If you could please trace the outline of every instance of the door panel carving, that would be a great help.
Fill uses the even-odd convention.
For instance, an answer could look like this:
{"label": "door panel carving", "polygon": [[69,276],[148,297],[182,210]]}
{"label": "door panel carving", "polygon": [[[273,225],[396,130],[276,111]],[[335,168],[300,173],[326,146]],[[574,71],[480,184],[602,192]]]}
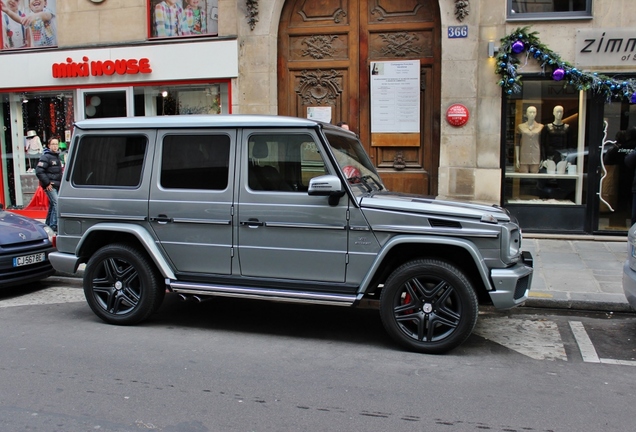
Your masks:
{"label": "door panel carving", "polygon": [[[439,163],[440,75],[440,46],[441,30],[438,0],[288,0],[282,11],[279,29],[278,92],[279,114],[306,118],[308,106],[330,106],[332,110],[332,123],[347,121],[354,132],[358,134],[390,190],[429,194],[437,194],[437,175]],[[397,133],[375,138],[371,147],[370,120],[370,65],[372,61],[404,60],[419,59],[421,66],[421,132],[411,141]]]}
{"label": "door panel carving", "polygon": [[329,22],[337,24],[348,24],[348,0],[301,0],[296,3],[295,11],[292,15],[291,22],[295,24],[308,23],[315,25],[319,22]]}
{"label": "door panel carving", "polygon": [[348,60],[348,34],[338,35],[320,35],[302,36],[298,36],[290,37],[290,50],[289,57],[290,61],[317,60]]}
{"label": "door panel carving", "polygon": [[397,32],[371,33],[369,36],[369,49],[370,57],[376,60],[383,58],[413,58],[432,57],[433,53],[433,48],[432,46],[433,40],[431,32],[425,31],[419,32]]}
{"label": "door panel carving", "polygon": [[385,23],[390,22],[419,22],[432,21],[430,11],[426,5],[427,1],[409,0],[368,0],[368,22],[381,22]]}

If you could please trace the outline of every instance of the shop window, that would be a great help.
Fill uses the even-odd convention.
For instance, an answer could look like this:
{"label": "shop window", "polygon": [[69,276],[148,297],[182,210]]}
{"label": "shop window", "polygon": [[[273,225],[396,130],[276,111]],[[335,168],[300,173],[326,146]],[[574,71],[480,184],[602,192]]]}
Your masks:
{"label": "shop window", "polygon": [[509,20],[521,19],[524,20],[537,19],[541,20],[552,19],[583,18],[592,18],[592,0],[508,0],[507,16]]}
{"label": "shop window", "polygon": [[147,138],[143,136],[105,136],[85,136],[79,143],[72,173],[72,183],[76,186],[124,187],[137,187],[141,181],[141,176],[147,145]]}
{"label": "shop window", "polygon": [[598,220],[598,230],[609,231],[628,231],[636,217],[632,210],[632,186],[635,176],[633,166],[625,162],[625,158],[632,152],[636,150],[636,105],[625,101],[612,101],[605,103],[603,113],[605,138],[601,146],[602,156],[602,166],[599,171],[601,176],[599,189]]}
{"label": "shop window", "polygon": [[199,36],[214,36],[218,34],[218,0],[201,0],[197,1],[187,0],[148,0],[149,6],[148,10],[150,26],[150,38],[159,38],[188,37]]}
{"label": "shop window", "polygon": [[519,95],[509,96],[505,103],[505,147],[504,152],[505,174],[504,199],[506,204],[541,204],[572,205],[585,203],[585,188],[588,152],[584,139],[579,132],[579,92],[550,80],[533,81],[526,79]]}
{"label": "shop window", "polygon": [[[56,0],[36,1],[3,0],[0,27],[2,31],[2,50],[33,48],[57,47],[57,22]],[[26,26],[21,23],[26,18],[30,18]]]}
{"label": "shop window", "polygon": [[230,137],[226,135],[175,135],[165,137],[163,141],[162,160],[160,183],[163,188],[174,189],[217,190],[223,190],[228,187],[230,151]]}

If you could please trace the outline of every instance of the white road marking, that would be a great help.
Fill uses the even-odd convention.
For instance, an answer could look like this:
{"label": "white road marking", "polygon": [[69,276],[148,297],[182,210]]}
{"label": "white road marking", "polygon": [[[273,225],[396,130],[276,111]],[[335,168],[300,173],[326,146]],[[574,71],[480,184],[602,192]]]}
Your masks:
{"label": "white road marking", "polygon": [[478,335],[534,359],[541,360],[560,360],[567,361],[567,355],[556,323],[548,320],[526,320],[504,317],[506,318],[491,318],[478,320],[474,333]]}
{"label": "white road marking", "polygon": [[568,321],[575,338],[584,362],[600,363],[600,360],[595,349],[593,344],[586,331],[582,323],[577,321]]}
{"label": "white road marking", "polygon": [[636,361],[599,358],[591,340],[588,335],[582,323],[577,321],[570,321],[569,323],[575,338],[584,361],[585,362],[599,363],[617,365],[636,366]]}
{"label": "white road marking", "polygon": [[52,287],[43,290],[17,297],[1,300],[0,301],[0,308],[3,308],[19,306],[52,304],[76,302],[86,302],[83,289],[73,288]]}

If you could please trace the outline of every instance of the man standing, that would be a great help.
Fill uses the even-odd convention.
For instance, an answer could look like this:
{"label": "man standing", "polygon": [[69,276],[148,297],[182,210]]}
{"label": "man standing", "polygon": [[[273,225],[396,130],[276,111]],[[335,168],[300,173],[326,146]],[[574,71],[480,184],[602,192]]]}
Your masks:
{"label": "man standing", "polygon": [[57,208],[58,192],[62,175],[62,167],[59,155],[59,138],[53,137],[48,140],[47,148],[44,149],[43,153],[38,162],[36,169],[36,174],[42,187],[45,191],[49,200],[49,205],[45,223],[50,226],[53,230],[57,232],[57,225],[58,221]]}

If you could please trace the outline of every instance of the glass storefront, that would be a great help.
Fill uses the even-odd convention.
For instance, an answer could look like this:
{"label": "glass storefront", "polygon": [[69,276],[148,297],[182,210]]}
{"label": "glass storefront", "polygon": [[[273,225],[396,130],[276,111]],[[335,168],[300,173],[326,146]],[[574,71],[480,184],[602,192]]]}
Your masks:
{"label": "glass storefront", "polygon": [[549,81],[531,81],[524,83],[523,92],[517,97],[512,97],[508,100],[504,119],[506,126],[504,203],[509,204],[549,204],[566,206],[586,204],[586,198],[583,192],[587,186],[584,174],[587,151],[584,139],[579,130],[579,92],[565,92],[562,85]]}
{"label": "glass storefront", "polygon": [[605,138],[602,148],[602,156],[599,182],[602,200],[598,203],[598,229],[604,231],[627,230],[636,219],[632,213],[633,196],[632,191],[635,173],[633,167],[629,167],[625,162],[625,158],[628,154],[636,149],[636,105],[622,102],[605,103],[604,112],[604,132]]}
{"label": "glass storefront", "polygon": [[38,187],[38,182],[35,173],[35,167],[46,143],[52,137],[59,137],[62,151],[71,138],[74,121],[89,118],[190,114],[213,114],[230,113],[229,81],[206,82],[181,85],[177,84],[96,88],[87,89],[38,91],[17,93],[0,93],[0,126],[3,131],[0,137],[0,202],[7,209],[29,209]]}
{"label": "glass storefront", "polygon": [[636,147],[636,107],[626,102],[613,101],[602,104],[590,99],[589,94],[548,79],[525,79],[521,94],[507,97],[503,105],[502,165],[504,170],[502,196],[502,202],[519,220],[525,230],[537,232],[606,233],[625,233],[631,225],[632,215],[632,182],[635,172],[624,163],[625,156]]}

